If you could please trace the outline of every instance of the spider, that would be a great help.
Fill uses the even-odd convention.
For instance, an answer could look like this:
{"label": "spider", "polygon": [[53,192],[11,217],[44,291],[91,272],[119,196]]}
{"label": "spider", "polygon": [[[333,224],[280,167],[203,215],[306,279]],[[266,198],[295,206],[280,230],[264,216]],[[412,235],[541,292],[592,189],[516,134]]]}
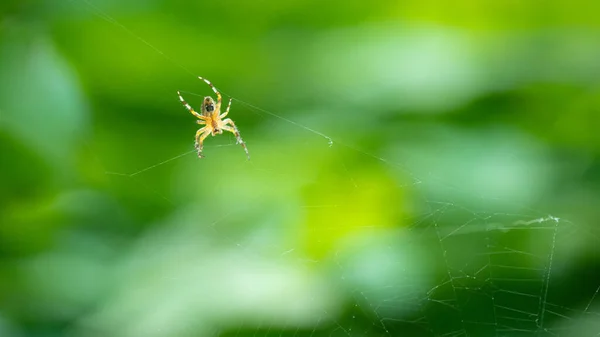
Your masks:
{"label": "spider", "polygon": [[238,130],[234,122],[230,118],[222,119],[228,115],[232,101],[230,97],[226,111],[221,114],[221,108],[222,98],[220,93],[210,81],[202,77],[198,78],[209,85],[217,96],[216,104],[212,97],[205,96],[201,108],[201,113],[196,112],[184,99],[179,91],[177,91],[180,100],[186,109],[196,117],[198,118],[197,123],[204,126],[197,131],[195,137],[195,146],[199,159],[204,157],[202,152],[203,148],[203,142],[208,135],[222,134],[223,130],[231,132],[236,136],[237,144],[241,144],[246,153],[248,160],[250,160],[250,156],[246,145],[242,139]]}

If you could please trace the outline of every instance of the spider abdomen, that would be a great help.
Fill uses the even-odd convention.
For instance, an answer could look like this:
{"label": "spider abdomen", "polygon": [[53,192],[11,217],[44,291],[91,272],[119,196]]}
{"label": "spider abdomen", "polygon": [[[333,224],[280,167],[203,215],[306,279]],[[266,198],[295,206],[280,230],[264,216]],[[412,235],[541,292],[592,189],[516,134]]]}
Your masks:
{"label": "spider abdomen", "polygon": [[208,117],[212,115],[215,111],[215,103],[212,97],[208,96],[206,98],[205,96],[202,106],[202,114]]}

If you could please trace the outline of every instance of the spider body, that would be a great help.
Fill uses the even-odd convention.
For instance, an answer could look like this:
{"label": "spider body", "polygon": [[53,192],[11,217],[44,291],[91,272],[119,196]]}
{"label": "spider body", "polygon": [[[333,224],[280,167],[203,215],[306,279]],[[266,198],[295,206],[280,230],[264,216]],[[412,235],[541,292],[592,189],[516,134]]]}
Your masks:
{"label": "spider body", "polygon": [[[219,111],[215,110],[215,103],[213,98],[209,96],[206,96],[203,103],[201,107],[202,115],[210,119],[211,132],[210,132],[213,137],[216,134],[222,134],[222,130],[220,127],[219,119],[220,121]],[[197,123],[203,125],[208,124],[207,121],[202,120],[198,120]]]}
{"label": "spider body", "polygon": [[225,112],[221,114],[221,108],[222,98],[220,93],[212,83],[206,79],[198,77],[209,85],[217,96],[216,103],[212,97],[206,96],[203,101],[201,108],[201,113],[196,112],[184,99],[178,90],[179,99],[188,111],[198,118],[197,123],[204,126],[196,132],[195,141],[195,147],[200,158],[204,157],[202,152],[203,148],[203,143],[208,134],[213,136],[220,134],[224,131],[232,132],[235,136],[238,144],[241,144],[246,153],[248,160],[250,160],[250,156],[246,145],[243,141],[235,124],[230,118],[224,118],[228,115],[232,101],[231,97]]}

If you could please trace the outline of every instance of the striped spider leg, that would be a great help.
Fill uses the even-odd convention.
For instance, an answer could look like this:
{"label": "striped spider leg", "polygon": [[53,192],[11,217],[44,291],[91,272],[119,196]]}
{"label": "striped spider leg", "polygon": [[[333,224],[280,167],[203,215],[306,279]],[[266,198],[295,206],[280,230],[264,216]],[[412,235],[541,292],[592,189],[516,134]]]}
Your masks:
{"label": "striped spider leg", "polygon": [[204,157],[202,152],[204,140],[210,135],[222,134],[223,130],[235,134],[237,144],[241,144],[244,149],[249,161],[250,159],[249,152],[234,122],[229,118],[224,118],[229,114],[232,101],[230,97],[228,105],[224,113],[221,113],[222,98],[220,93],[212,83],[204,78],[198,77],[209,85],[217,96],[216,103],[213,98],[209,96],[204,97],[200,113],[196,112],[184,99],[179,91],[177,92],[180,100],[186,109],[196,117],[198,118],[197,123],[204,126],[196,132],[195,139],[195,147],[200,158]]}

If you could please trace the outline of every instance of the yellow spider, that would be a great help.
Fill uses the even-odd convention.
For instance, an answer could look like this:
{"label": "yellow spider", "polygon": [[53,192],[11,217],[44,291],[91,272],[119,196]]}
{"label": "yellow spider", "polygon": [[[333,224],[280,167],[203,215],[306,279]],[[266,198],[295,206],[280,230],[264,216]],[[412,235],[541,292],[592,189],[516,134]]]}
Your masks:
{"label": "yellow spider", "polygon": [[246,145],[243,141],[238,130],[233,121],[229,118],[223,119],[229,112],[232,101],[232,98],[229,99],[229,103],[225,112],[221,114],[221,108],[222,98],[220,93],[210,81],[204,78],[200,77],[198,78],[209,85],[217,96],[217,100],[216,104],[212,97],[206,96],[203,101],[201,108],[201,113],[196,112],[184,99],[179,91],[177,92],[180,100],[186,109],[199,119],[197,123],[204,126],[197,131],[195,137],[195,147],[200,158],[204,157],[202,153],[203,146],[203,142],[208,135],[222,134],[223,130],[231,132],[235,135],[238,144],[241,144],[246,153],[248,160],[250,160],[250,156]]}

